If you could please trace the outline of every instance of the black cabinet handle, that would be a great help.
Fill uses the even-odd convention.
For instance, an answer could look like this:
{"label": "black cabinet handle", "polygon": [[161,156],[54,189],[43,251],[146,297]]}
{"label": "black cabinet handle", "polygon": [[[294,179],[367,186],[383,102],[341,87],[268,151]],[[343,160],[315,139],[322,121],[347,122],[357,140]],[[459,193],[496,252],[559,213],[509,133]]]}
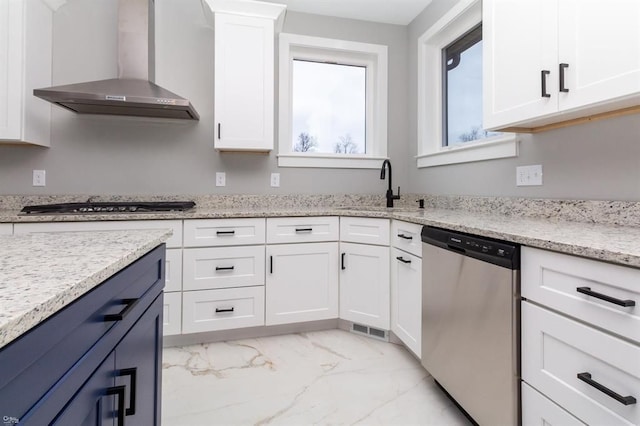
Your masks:
{"label": "black cabinet handle", "polygon": [[231,308],[216,308],[215,312],[218,313],[227,313],[234,312],[234,307],[229,307]]}
{"label": "black cabinet handle", "polygon": [[273,274],[273,256],[270,256],[270,273]]}
{"label": "black cabinet handle", "polygon": [[577,292],[600,299],[619,306],[626,307],[632,307],[636,305],[635,301],[630,299],[624,300],[615,298],[597,292],[591,291],[591,287],[580,287],[576,288]]}
{"label": "black cabinet handle", "polygon": [[117,376],[130,376],[130,390],[129,407],[125,411],[125,416],[135,415],[136,409],[136,401],[137,379],[137,368],[128,368],[119,370]]}
{"label": "black cabinet handle", "polygon": [[313,230],[313,228],[296,228],[295,231],[297,233],[308,232],[312,232]]}
{"label": "black cabinet handle", "polygon": [[125,401],[125,386],[116,386],[112,387],[106,389],[106,395],[108,396],[112,395],[116,395],[118,401],[117,416],[117,420],[118,426],[125,426],[125,411],[124,407]]}
{"label": "black cabinet handle", "polygon": [[122,304],[126,305],[123,310],[116,314],[108,314],[104,316],[104,321],[107,322],[116,321],[120,321],[124,319],[132,309],[136,306],[139,301],[139,297],[134,299],[123,299],[121,303]]}
{"label": "black cabinet handle", "polygon": [[547,94],[547,89],[546,85],[547,79],[546,77],[550,74],[550,70],[542,70],[541,73],[541,96],[548,98],[552,96],[548,93]]}
{"label": "black cabinet handle", "polygon": [[412,236],[408,236],[404,234],[398,234],[397,237],[408,240],[412,240],[413,237]]}
{"label": "black cabinet handle", "polygon": [[411,262],[411,260],[406,260],[402,257],[400,256],[395,258],[397,259],[397,260],[405,264],[410,264]]}
{"label": "black cabinet handle", "polygon": [[224,267],[220,267],[216,266],[215,270],[218,271],[230,271],[234,270],[234,266]]}
{"label": "black cabinet handle", "polygon": [[232,230],[228,231],[216,231],[216,235],[233,235],[235,234],[235,230]]}
{"label": "black cabinet handle", "polygon": [[221,139],[221,123],[218,123],[218,139]]}
{"label": "black cabinet handle", "polygon": [[559,91],[562,92],[569,92],[569,89],[565,87],[565,71],[569,66],[569,64],[564,63],[560,63],[559,66]]}
{"label": "black cabinet handle", "polygon": [[342,253],[341,256],[341,270],[346,270],[345,263],[345,259],[346,253]]}
{"label": "black cabinet handle", "polygon": [[595,388],[624,405],[631,405],[637,403],[636,399],[632,396],[623,396],[619,394],[599,383],[593,380],[591,374],[587,372],[577,373],[577,378]]}

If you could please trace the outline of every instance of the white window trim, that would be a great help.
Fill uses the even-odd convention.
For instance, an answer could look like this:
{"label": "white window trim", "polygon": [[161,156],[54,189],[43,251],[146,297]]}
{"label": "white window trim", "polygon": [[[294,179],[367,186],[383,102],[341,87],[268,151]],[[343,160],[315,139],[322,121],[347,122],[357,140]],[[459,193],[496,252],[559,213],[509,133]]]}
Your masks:
{"label": "white window trim", "polygon": [[[388,46],[292,34],[280,33],[279,38],[279,86],[278,167],[357,168],[379,168],[382,160],[387,159],[387,94],[388,58],[387,47]],[[367,84],[366,93],[367,104],[366,119],[366,129],[368,154],[354,155],[323,153],[295,153],[292,148],[292,66],[294,58],[299,59],[334,61],[367,67],[366,79],[374,84]]]}
{"label": "white window trim", "polygon": [[501,158],[518,157],[518,143],[516,134],[510,133],[469,143],[451,146],[442,146],[443,123],[442,98],[442,50],[475,26],[482,22],[481,0],[460,0],[456,5],[424,33],[418,40],[418,144],[417,167],[420,168]]}

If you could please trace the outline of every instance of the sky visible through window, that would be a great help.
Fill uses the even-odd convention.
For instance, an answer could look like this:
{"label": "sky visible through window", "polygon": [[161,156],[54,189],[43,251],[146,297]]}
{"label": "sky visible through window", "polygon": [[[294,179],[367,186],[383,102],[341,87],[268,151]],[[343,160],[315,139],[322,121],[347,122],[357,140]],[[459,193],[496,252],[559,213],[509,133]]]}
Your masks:
{"label": "sky visible through window", "polygon": [[366,67],[306,61],[293,59],[292,97],[292,141],[293,151],[300,152],[362,154],[366,152],[365,138],[366,106]]}
{"label": "sky visible through window", "polygon": [[494,136],[500,134],[495,132],[484,132],[482,122],[483,101],[482,96],[482,40],[460,53],[460,62],[454,69],[447,71],[447,139],[443,145],[453,145]]}

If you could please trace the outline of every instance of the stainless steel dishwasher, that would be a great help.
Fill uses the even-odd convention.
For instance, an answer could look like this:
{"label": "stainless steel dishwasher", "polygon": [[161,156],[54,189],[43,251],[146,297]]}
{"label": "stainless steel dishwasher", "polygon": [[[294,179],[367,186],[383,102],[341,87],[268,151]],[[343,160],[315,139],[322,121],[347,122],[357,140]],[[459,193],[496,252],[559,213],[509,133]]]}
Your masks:
{"label": "stainless steel dishwasher", "polygon": [[425,226],[422,231],[423,250],[422,269],[422,364],[435,380],[475,422],[481,425],[502,426],[519,424],[520,399],[519,395],[520,363],[519,349],[520,307],[520,286],[519,282],[520,246],[511,243]]}

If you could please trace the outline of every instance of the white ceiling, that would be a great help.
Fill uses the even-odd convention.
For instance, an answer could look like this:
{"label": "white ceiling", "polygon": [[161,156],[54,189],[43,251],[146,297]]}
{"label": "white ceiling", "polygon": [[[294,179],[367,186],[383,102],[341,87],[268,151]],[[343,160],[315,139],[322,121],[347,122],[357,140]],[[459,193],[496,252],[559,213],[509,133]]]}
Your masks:
{"label": "white ceiling", "polygon": [[421,12],[430,4],[432,0],[266,0],[273,3],[287,4],[287,10],[316,14],[392,24],[407,25]]}

